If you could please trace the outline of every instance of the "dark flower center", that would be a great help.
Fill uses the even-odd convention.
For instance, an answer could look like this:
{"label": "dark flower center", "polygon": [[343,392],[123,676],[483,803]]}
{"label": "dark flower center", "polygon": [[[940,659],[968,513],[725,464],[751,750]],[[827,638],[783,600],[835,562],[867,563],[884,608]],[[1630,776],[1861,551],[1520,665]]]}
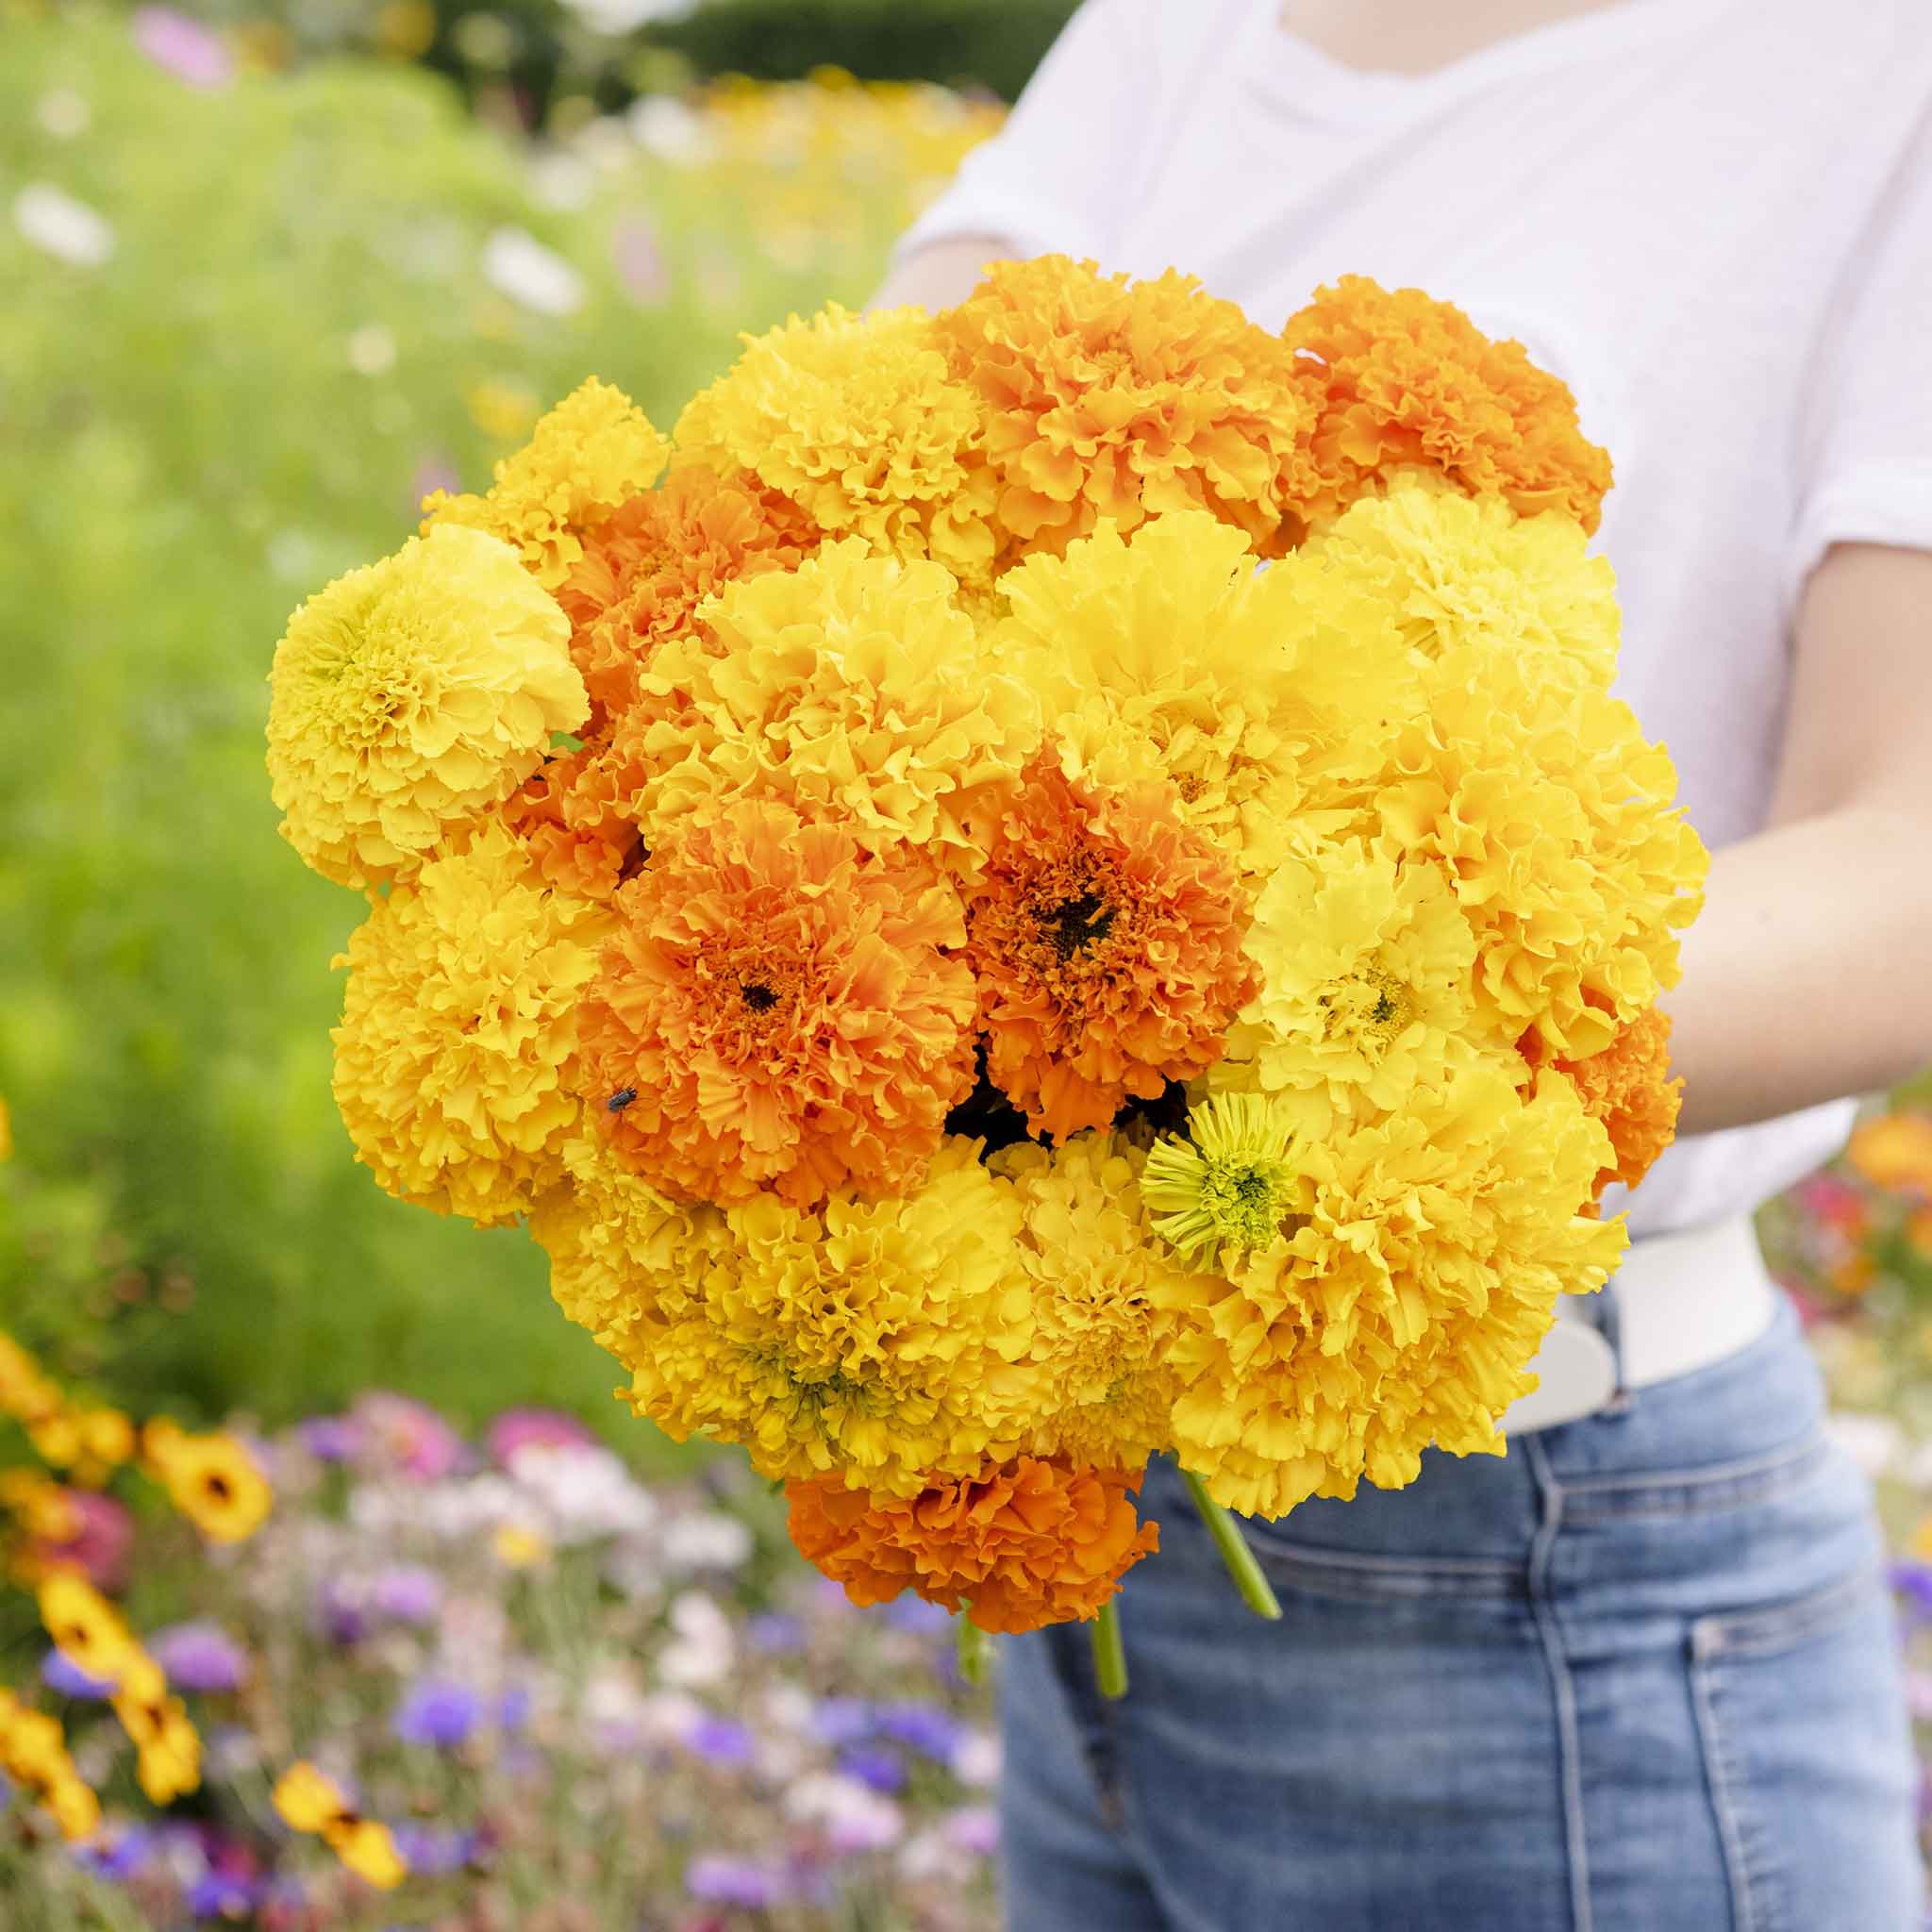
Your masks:
{"label": "dark flower center", "polygon": [[1065,961],[1090,944],[1096,944],[1106,939],[1115,920],[1115,910],[1098,894],[1089,891],[1040,914],[1040,923],[1059,958]]}
{"label": "dark flower center", "polygon": [[754,1011],[761,1013],[769,1011],[778,1004],[778,995],[772,988],[760,982],[745,982],[741,987],[741,996],[744,1004]]}

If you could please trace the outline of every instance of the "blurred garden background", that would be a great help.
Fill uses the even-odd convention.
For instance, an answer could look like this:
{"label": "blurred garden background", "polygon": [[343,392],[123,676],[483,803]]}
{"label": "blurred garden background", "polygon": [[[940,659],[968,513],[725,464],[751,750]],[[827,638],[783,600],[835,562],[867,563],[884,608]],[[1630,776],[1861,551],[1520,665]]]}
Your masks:
{"label": "blurred garden background", "polygon": [[[268,660],[290,608],[332,576],[396,547],[431,488],[477,488],[544,408],[594,371],[625,386],[660,424],[733,356],[739,333],[875,287],[891,237],[990,131],[1070,10],[1067,0],[287,0],[127,8],[0,2],[0,1076],[14,1154],[0,1169],[0,1326],[87,1401],[241,1429],[278,1495],[258,1544],[213,1553],[138,1493],[125,1521],[60,1520],[144,1629],[186,1629],[170,1670],[204,1731],[206,1789],[160,1823],[146,1817],[88,1689],[48,1659],[27,1596],[0,1607],[8,1688],[42,1679],[109,1797],[109,1828],[75,1857],[18,1804],[0,1825],[0,1923],[11,1927],[408,1924],[568,1932],[649,1925],[985,1926],[996,1747],[928,1619],[854,1612],[791,1566],[762,1488],[672,1450],[610,1399],[612,1365],[549,1305],[541,1255],[518,1232],[483,1235],[388,1200],[353,1161],[328,1091],[338,951],[359,908],[285,852],[261,765]],[[1849,1158],[1768,1210],[1766,1239],[1810,1322],[1854,1446],[1883,1484],[1912,1643],[1932,1617],[1932,1088],[1874,1107]],[[391,1824],[414,1876],[389,1897],[278,1823],[269,1793],[276,1772],[308,1754]],[[654,1825],[614,1864],[604,1835],[646,1814]],[[22,1502],[10,1549],[17,1580],[32,1567]]]}

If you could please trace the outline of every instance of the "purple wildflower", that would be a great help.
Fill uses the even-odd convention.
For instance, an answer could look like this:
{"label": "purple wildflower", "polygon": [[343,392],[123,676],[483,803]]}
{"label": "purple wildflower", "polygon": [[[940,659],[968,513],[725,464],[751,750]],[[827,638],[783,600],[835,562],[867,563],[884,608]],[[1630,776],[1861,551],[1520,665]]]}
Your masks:
{"label": "purple wildflower", "polygon": [[135,44],[148,59],[190,86],[211,90],[225,85],[233,75],[233,61],[224,42],[207,27],[172,8],[147,5],[135,11],[131,25]]}
{"label": "purple wildflower", "polygon": [[770,1909],[785,1902],[791,1889],[787,1874],[774,1865],[727,1855],[707,1854],[694,1857],[686,1870],[686,1888],[690,1895],[700,1902],[754,1910]]}
{"label": "purple wildflower", "polygon": [[110,1840],[100,1837],[74,1847],[75,1860],[93,1875],[108,1882],[124,1883],[138,1874],[155,1849],[155,1834],[143,1826],[130,1826]]}
{"label": "purple wildflower", "polygon": [[475,1861],[481,1848],[481,1836],[475,1831],[403,1823],[392,1829],[396,1845],[411,1874],[425,1876],[444,1876],[462,1871]]}
{"label": "purple wildflower", "polygon": [[933,1705],[910,1702],[880,1707],[874,1720],[877,1734],[904,1745],[941,1764],[950,1765],[963,1735],[962,1724],[942,1708]]}
{"label": "purple wildflower", "polygon": [[297,1426],[297,1438],[308,1454],[315,1459],[325,1463],[345,1464],[356,1460],[360,1453],[362,1441],[361,1429],[352,1417],[337,1415],[308,1418]]}
{"label": "purple wildflower", "polygon": [[708,1714],[690,1726],[684,1740],[687,1747],[708,1763],[735,1766],[748,1764],[756,1753],[756,1740],[747,1726],[732,1719]]}
{"label": "purple wildflower", "polygon": [[45,1655],[41,1667],[41,1677],[49,1688],[67,1697],[93,1701],[105,1701],[112,1695],[115,1687],[112,1681],[94,1679],[56,1648]]}
{"label": "purple wildflower", "polygon": [[764,1612],[754,1615],[747,1624],[747,1635],[751,1646],[762,1654],[770,1655],[795,1652],[804,1648],[807,1641],[805,1625],[798,1617],[784,1612]]}
{"label": "purple wildflower", "polygon": [[822,1701],[812,1714],[811,1731],[824,1744],[835,1749],[862,1742],[872,1735],[874,1727],[874,1714],[871,1705],[860,1699],[834,1697]]}
{"label": "purple wildflower", "polygon": [[375,1577],[371,1591],[371,1602],[378,1614],[392,1621],[420,1626],[433,1624],[441,1613],[443,1593],[441,1581],[435,1573],[420,1565],[404,1564],[388,1567]]}
{"label": "purple wildflower", "polygon": [[404,1474],[424,1481],[436,1481],[456,1472],[465,1457],[461,1440],[446,1422],[426,1405],[391,1391],[375,1391],[362,1396],[354,1412],[376,1451]]}
{"label": "purple wildflower", "polygon": [[192,1882],[185,1890],[183,1904],[192,1917],[242,1921],[251,1914],[258,1902],[258,1886],[253,1882],[230,1874],[209,1872]]}
{"label": "purple wildflower", "polygon": [[891,1796],[902,1790],[908,1782],[908,1774],[903,1760],[896,1752],[879,1745],[853,1745],[838,1755],[838,1765],[842,1772],[881,1794]]}
{"label": "purple wildflower", "polygon": [[951,1624],[951,1614],[941,1607],[908,1593],[893,1600],[884,1610],[884,1618],[893,1628],[917,1636],[930,1636],[946,1630]]}
{"label": "purple wildflower", "polygon": [[324,1583],[317,1601],[317,1619],[323,1632],[331,1642],[346,1648],[358,1643],[369,1634],[372,1621],[368,1605],[361,1591],[334,1578]]}
{"label": "purple wildflower", "polygon": [[249,1661],[246,1653],[215,1624],[203,1619],[174,1625],[155,1633],[148,1646],[172,1683],[189,1690],[206,1693],[231,1691],[239,1688],[248,1674]]}
{"label": "purple wildflower", "polygon": [[455,1748],[463,1743],[483,1719],[483,1704],[474,1691],[450,1680],[430,1678],[423,1680],[410,1691],[391,1721],[393,1732],[402,1741],[441,1749]]}

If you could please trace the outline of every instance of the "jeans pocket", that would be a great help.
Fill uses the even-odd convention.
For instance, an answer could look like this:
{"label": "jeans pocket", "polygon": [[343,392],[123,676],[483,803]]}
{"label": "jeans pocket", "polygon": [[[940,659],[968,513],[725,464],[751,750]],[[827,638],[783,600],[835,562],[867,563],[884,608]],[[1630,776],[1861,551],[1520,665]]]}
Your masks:
{"label": "jeans pocket", "polygon": [[1489,1602],[1527,1598],[1527,1562],[1501,1558],[1357,1554],[1298,1541],[1269,1522],[1250,1520],[1242,1524],[1247,1540],[1273,1583],[1284,1589],[1347,1601],[1391,1604],[1425,1604],[1444,1601]]}
{"label": "jeans pocket", "polygon": [[1877,1571],[1862,1569],[1800,1596],[1754,1609],[1700,1617],[1690,1625],[1688,1646],[1691,1701],[1732,1899],[1732,1932],[1906,1932],[1917,1920],[1899,1916],[1896,1867],[1868,1854],[1885,1843],[1886,1822],[1897,1807],[1903,1754],[1898,1749],[1900,1686],[1890,1605]]}

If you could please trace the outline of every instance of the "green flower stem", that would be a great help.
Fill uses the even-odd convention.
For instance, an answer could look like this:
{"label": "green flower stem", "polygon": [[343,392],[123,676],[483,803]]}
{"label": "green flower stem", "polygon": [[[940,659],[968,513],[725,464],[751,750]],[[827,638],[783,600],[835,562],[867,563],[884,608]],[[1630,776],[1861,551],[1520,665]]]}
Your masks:
{"label": "green flower stem", "polygon": [[1224,1563],[1245,1604],[1259,1617],[1273,1622],[1281,1619],[1281,1607],[1249,1544],[1228,1511],[1210,1497],[1199,1476],[1185,1471],[1182,1475],[1195,1507],[1216,1543]]}
{"label": "green flower stem", "polygon": [[968,1685],[978,1686],[986,1680],[993,1642],[990,1635],[971,1621],[966,1609],[962,1608],[956,1616],[958,1670],[961,1677]]}
{"label": "green flower stem", "polygon": [[1103,1604],[1091,1629],[1092,1651],[1099,1690],[1106,1698],[1118,1699],[1125,1696],[1128,1687],[1128,1675],[1117,1607],[1117,1597]]}

